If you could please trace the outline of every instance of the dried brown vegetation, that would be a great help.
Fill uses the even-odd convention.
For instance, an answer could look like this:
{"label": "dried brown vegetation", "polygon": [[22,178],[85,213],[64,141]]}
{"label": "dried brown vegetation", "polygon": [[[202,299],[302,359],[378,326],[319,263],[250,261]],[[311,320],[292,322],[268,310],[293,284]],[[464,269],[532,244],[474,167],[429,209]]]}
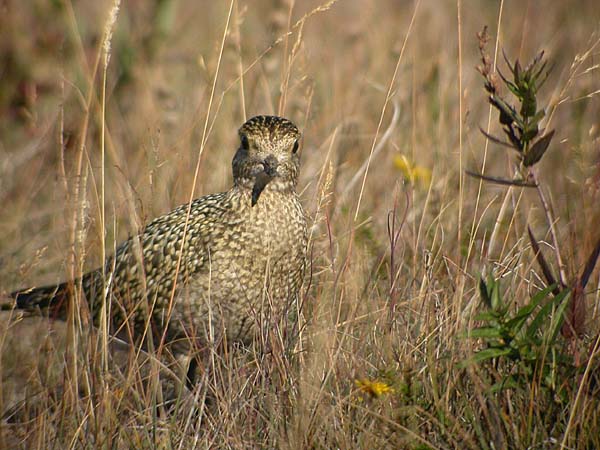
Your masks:
{"label": "dried brown vegetation", "polygon": [[[132,357],[126,349],[120,357],[100,332],[85,334],[87,317],[76,312],[65,322],[52,323],[2,312],[0,334],[2,365],[0,447],[11,448],[560,448],[600,448],[599,340],[600,298],[598,269],[589,270],[600,234],[595,225],[600,219],[600,69],[600,15],[596,1],[544,2],[330,1],[201,2],[166,0],[123,3],[117,11],[113,2],[8,1],[0,9],[0,292],[67,279],[95,266],[121,241],[151,219],[196,196],[228,188],[238,125],[254,114],[280,114],[293,120],[303,131],[301,195],[311,219],[311,266],[295,337],[264,329],[264,344],[231,352],[214,349],[196,390],[175,395],[159,382],[170,377],[157,361],[134,361],[121,371],[113,361]],[[555,130],[550,145],[525,163],[488,136],[506,136],[485,96],[504,88],[495,66],[510,79],[502,54],[526,63],[543,49],[553,68],[537,97],[540,130]],[[546,324],[553,330],[561,309],[536,296],[551,282],[572,295],[563,332],[551,340],[535,340]],[[473,362],[481,352],[508,343],[495,333],[523,329],[527,347]],[[482,63],[476,32],[489,25],[488,56],[480,70],[492,81],[488,89],[475,67]],[[522,323],[509,321],[535,301],[539,308]],[[487,183],[486,176],[514,181],[521,169],[525,185]],[[477,331],[486,320],[500,323],[492,332]],[[494,314],[481,317],[483,296]],[[550,366],[546,362],[558,353],[568,358]],[[160,406],[165,397],[177,399],[168,409]]]}

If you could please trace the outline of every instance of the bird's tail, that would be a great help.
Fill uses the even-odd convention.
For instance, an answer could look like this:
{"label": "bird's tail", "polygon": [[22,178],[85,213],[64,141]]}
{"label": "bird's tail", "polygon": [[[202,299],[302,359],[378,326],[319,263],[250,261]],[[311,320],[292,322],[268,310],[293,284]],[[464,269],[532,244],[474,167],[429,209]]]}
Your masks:
{"label": "bird's tail", "polygon": [[24,309],[28,310],[39,309],[48,309],[52,315],[60,314],[65,311],[67,307],[72,284],[70,283],[60,283],[62,284],[33,288],[12,292],[10,296],[15,300],[17,309]]}

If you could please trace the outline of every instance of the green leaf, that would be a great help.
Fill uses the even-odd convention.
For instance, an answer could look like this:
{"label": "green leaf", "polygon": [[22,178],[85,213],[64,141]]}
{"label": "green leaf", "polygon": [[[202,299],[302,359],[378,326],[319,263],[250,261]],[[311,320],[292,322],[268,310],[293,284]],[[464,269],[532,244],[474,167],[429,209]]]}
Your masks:
{"label": "green leaf", "polygon": [[494,280],[492,285],[491,294],[491,302],[492,308],[494,311],[498,311],[502,306],[502,302],[500,290],[500,285],[498,281]]}
{"label": "green leaf", "polygon": [[521,94],[518,87],[513,83],[503,78],[503,80],[508,88],[516,97],[520,99],[521,98]]}
{"label": "green leaf", "polygon": [[521,139],[526,142],[528,142],[532,140],[538,135],[539,131],[538,127],[533,125],[529,125],[527,129],[523,131]]}
{"label": "green leaf", "polygon": [[513,74],[515,82],[519,83],[520,79],[521,81],[521,76],[520,71],[521,73],[521,68],[518,58],[515,62],[513,69]]}
{"label": "green leaf", "polygon": [[500,97],[496,95],[493,96],[490,96],[490,100],[493,105],[500,111],[500,122],[504,125],[509,125],[514,122],[520,124],[522,123],[515,109]]}
{"label": "green leaf", "polygon": [[554,134],[554,130],[553,130],[538,140],[529,150],[524,157],[523,162],[526,167],[529,167],[537,163],[542,157],[546,151],[552,139]]}
{"label": "green leaf", "polygon": [[537,304],[531,304],[531,303],[520,308],[517,312],[514,317],[507,321],[506,326],[515,336],[519,332],[533,311],[537,306]]}
{"label": "green leaf", "polygon": [[482,302],[489,308],[491,308],[491,299],[488,292],[488,288],[482,276],[480,276],[479,283],[479,291]]}
{"label": "green leaf", "polygon": [[[514,95],[518,98],[522,97],[516,84],[512,82],[505,77],[500,69],[497,69],[497,72],[501,79],[504,83]],[[512,72],[512,67],[511,70]]]}
{"label": "green leaf", "polygon": [[569,289],[565,289],[556,297],[560,299],[561,303],[556,310],[552,320],[550,329],[548,330],[549,336],[548,343],[553,344],[561,328],[562,324],[564,320],[564,314],[565,310],[568,305],[571,292]]}
{"label": "green leaf", "polygon": [[499,339],[504,339],[504,335],[501,329],[497,327],[491,327],[479,327],[471,330],[467,333],[469,337],[474,338]]}
{"label": "green leaf", "polygon": [[538,292],[531,298],[531,302],[535,303],[536,305],[540,303],[552,292],[555,287],[554,285],[550,285]]}
{"label": "green leaf", "polygon": [[[500,290],[500,286],[499,282],[490,275],[487,280],[487,283],[480,275],[479,286],[479,290],[482,301],[486,307],[494,311],[498,311],[502,306],[502,302]],[[489,320],[487,319],[478,319],[481,320]]]}
{"label": "green leaf", "polygon": [[474,320],[480,321],[493,322],[497,322],[500,318],[503,315],[495,311],[487,311],[475,315]]}
{"label": "green leaf", "polygon": [[522,101],[521,112],[522,117],[532,117],[535,115],[537,108],[537,104],[535,96],[535,92],[532,90],[531,86],[526,86],[527,91],[524,94]]}
{"label": "green leaf", "polygon": [[488,348],[480,351],[476,353],[470,358],[458,364],[458,367],[463,368],[467,367],[474,364],[480,363],[487,360],[499,357],[505,356],[511,353],[514,350],[504,347],[506,348]]}
{"label": "green leaf", "polygon": [[532,313],[537,307],[549,294],[552,290],[554,286],[549,286],[533,296],[528,304],[520,308],[512,318],[506,323],[506,327],[512,331],[516,336],[523,326],[530,317]]}
{"label": "green leaf", "polygon": [[[543,306],[529,325],[527,329],[526,334],[529,338],[533,338],[536,334],[542,325],[550,316],[551,311],[564,298],[564,292],[567,291],[563,291],[556,296],[549,302]],[[554,286],[550,286],[545,289],[536,295],[539,295],[543,293],[547,295],[554,289]]]}
{"label": "green leaf", "polygon": [[480,351],[474,354],[469,360],[472,363],[479,363],[487,360],[509,355],[511,353],[515,350],[507,347],[503,347],[501,348],[488,348]]}

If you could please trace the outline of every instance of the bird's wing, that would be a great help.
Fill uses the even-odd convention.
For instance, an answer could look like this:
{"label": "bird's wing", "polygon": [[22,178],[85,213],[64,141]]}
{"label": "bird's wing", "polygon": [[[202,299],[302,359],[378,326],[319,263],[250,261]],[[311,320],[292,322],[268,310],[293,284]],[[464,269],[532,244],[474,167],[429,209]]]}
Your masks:
{"label": "bird's wing", "polygon": [[[104,269],[100,268],[87,273],[82,278],[82,285],[92,316],[97,318],[102,305],[110,292],[118,303],[113,310],[113,314],[127,313],[137,309],[148,300],[156,301],[157,306],[171,299],[174,281],[185,282],[185,277],[204,270],[208,256],[208,245],[213,235],[217,233],[228,210],[227,193],[218,193],[195,199],[191,204],[185,204],[166,214],[157,218],[147,225],[140,234],[131,237],[118,247],[115,254],[107,258]],[[17,307],[23,309],[52,307],[59,313],[68,306],[69,286],[77,286],[78,282],[74,279],[73,283],[66,282],[55,285],[16,291],[10,295],[16,299]]]}
{"label": "bird's wing", "polygon": [[208,247],[212,238],[218,231],[222,223],[222,218],[228,212],[226,192],[207,196],[194,200],[191,204],[185,204],[166,214],[155,219],[138,235],[131,237],[120,246],[113,257],[107,260],[105,270],[109,277],[108,281],[112,286],[110,290],[128,304],[126,310],[138,308],[143,301],[150,301],[159,307],[165,302],[169,301],[173,294],[174,282],[184,283],[186,278],[198,272],[205,270],[208,257]]}

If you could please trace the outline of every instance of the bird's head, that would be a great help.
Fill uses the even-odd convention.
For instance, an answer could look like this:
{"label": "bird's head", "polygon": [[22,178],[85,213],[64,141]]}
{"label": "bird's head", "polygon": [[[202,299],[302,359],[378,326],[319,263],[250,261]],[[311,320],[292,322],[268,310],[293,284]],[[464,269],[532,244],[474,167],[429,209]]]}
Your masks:
{"label": "bird's head", "polygon": [[232,163],[234,182],[238,187],[252,189],[252,207],[256,204],[263,190],[267,188],[271,190],[283,192],[293,191],[297,183],[299,168],[300,131],[290,120],[275,116],[260,116],[250,118],[239,130],[240,146],[235,155]]}

